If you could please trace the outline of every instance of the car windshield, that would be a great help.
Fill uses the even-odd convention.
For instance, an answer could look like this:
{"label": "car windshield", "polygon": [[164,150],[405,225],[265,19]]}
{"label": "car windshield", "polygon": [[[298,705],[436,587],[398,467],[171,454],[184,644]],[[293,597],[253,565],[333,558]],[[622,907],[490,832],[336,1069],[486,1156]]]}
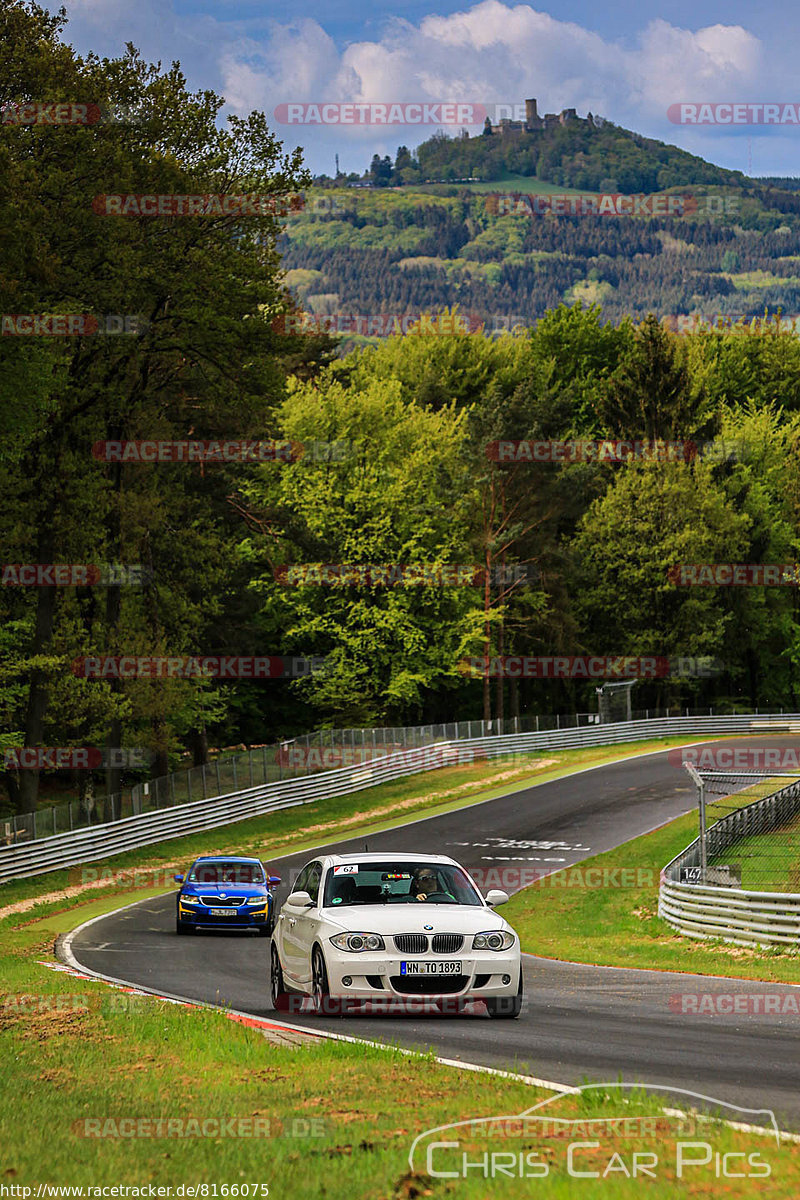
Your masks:
{"label": "car windshield", "polygon": [[462,868],[454,864],[388,860],[385,862],[335,865],[328,870],[325,884],[323,906],[330,907],[376,904],[403,904],[425,902],[429,903],[483,906],[482,898]]}
{"label": "car windshield", "polygon": [[265,884],[263,869],[258,864],[221,861],[195,863],[188,877],[188,882],[204,884]]}

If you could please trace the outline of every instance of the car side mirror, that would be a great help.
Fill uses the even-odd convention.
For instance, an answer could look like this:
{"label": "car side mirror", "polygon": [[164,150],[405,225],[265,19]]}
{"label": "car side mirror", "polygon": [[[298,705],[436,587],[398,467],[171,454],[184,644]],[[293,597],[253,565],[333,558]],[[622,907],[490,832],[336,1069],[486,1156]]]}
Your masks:
{"label": "car side mirror", "polygon": [[486,904],[493,907],[509,902],[509,897],[505,891],[498,889],[491,889],[486,896]]}
{"label": "car side mirror", "polygon": [[173,876],[175,882],[178,883],[183,883],[184,881],[184,876],[179,874],[177,874]]}
{"label": "car side mirror", "polygon": [[270,886],[276,886],[281,883],[281,877],[270,875],[268,878],[268,882]]}
{"label": "car side mirror", "polygon": [[286,902],[288,904],[295,907],[308,907],[314,904],[310,894],[306,891],[297,891],[290,894]]}

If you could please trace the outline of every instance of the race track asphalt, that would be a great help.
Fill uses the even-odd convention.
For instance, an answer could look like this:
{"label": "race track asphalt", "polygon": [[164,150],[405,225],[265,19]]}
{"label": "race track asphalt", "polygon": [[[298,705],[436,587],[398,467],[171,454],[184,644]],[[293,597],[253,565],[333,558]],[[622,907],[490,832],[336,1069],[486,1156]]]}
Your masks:
{"label": "race track asphalt", "polygon": [[[269,939],[243,934],[210,932],[179,940],[174,933],[174,895],[145,901],[95,922],[72,938],[71,953],[85,969],[139,986],[281,1020],[312,1030],[325,1030],[422,1049],[434,1048],[443,1057],[512,1070],[569,1085],[617,1080],[683,1088],[747,1109],[773,1109],[781,1128],[800,1129],[800,1016],[759,1012],[725,1016],[688,1012],[680,994],[711,993],[800,997],[799,987],[673,973],[606,968],[524,956],[525,1003],[518,1021],[491,1021],[479,1003],[464,1016],[354,1015],[343,1019],[306,1013],[274,1014],[269,999]],[[368,850],[447,853],[472,870],[558,870],[616,846],[694,808],[696,795],[686,772],[660,752],[596,768],[368,837]],[[266,863],[284,878],[278,896],[281,902],[298,869],[314,855],[309,851]],[[753,738],[747,747],[800,747],[800,738]],[[332,844],[327,850],[356,851],[364,848],[363,837]],[[763,1121],[745,1114],[729,1114],[741,1120]]]}

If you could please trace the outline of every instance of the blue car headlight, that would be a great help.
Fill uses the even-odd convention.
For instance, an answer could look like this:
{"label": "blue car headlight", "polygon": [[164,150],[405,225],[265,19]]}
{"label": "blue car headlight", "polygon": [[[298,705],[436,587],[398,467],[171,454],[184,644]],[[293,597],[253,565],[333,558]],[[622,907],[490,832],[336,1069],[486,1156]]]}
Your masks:
{"label": "blue car headlight", "polygon": [[245,899],[245,906],[265,906],[268,902],[268,895],[252,897]]}
{"label": "blue car headlight", "polygon": [[181,903],[188,905],[200,905],[201,901],[198,896],[190,895],[185,895],[181,894],[180,899]]}

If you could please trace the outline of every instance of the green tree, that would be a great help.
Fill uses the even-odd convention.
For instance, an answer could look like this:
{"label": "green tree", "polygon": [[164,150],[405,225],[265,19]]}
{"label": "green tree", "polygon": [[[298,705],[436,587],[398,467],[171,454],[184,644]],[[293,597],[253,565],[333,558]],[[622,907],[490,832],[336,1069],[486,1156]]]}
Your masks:
{"label": "green tree", "polygon": [[[7,69],[0,76],[0,101],[13,106],[31,96],[126,103],[142,114],[140,122],[52,128],[0,125],[1,197],[18,240],[0,278],[3,312],[134,313],[148,319],[141,337],[81,337],[37,357],[3,345],[17,383],[27,375],[35,389],[31,419],[19,423],[11,468],[3,475],[4,544],[13,543],[22,562],[144,562],[154,567],[156,583],[135,595],[114,589],[80,598],[87,647],[109,654],[130,648],[207,649],[217,622],[226,609],[224,577],[233,582],[237,566],[224,526],[235,516],[226,499],[235,469],[222,467],[200,503],[196,481],[203,468],[154,469],[99,464],[90,454],[93,442],[138,438],[268,434],[282,389],[279,342],[270,322],[285,306],[275,247],[281,206],[292,192],[310,182],[297,151],[286,156],[259,113],[216,127],[221,100],[211,92],[189,94],[177,63],[166,73],[146,64],[132,48],[121,60],[82,59],[60,40],[64,16],[51,17],[35,4],[13,2],[0,12],[0,40]],[[69,599],[48,586],[4,600],[8,619],[31,631],[19,669],[26,683],[26,701],[12,711],[13,728],[22,730],[26,746],[41,745],[56,690],[74,727],[75,708],[62,692],[72,684],[51,649],[64,635]],[[273,199],[260,215],[207,217],[162,219],[98,215],[98,198],[108,194],[259,194]],[[146,713],[163,757],[171,746],[169,689],[150,686]],[[114,686],[108,737],[116,745],[122,736],[124,686]],[[38,776],[28,771],[20,782],[18,801],[25,810],[36,806]],[[46,388],[41,358],[53,355]]]}
{"label": "green tree", "polygon": [[479,625],[480,607],[477,591],[468,587],[323,585],[281,586],[273,577],[273,567],[291,562],[338,564],[452,564],[469,562],[468,546],[459,510],[465,484],[459,452],[465,436],[465,416],[448,407],[433,413],[403,398],[399,382],[375,378],[361,387],[322,376],[315,385],[294,383],[281,412],[282,431],[288,439],[342,442],[348,453],[341,461],[314,464],[303,460],[283,467],[263,466],[260,478],[245,489],[253,535],[242,544],[241,553],[264,572],[252,583],[262,605],[261,622],[266,639],[281,635],[293,652],[325,656],[326,671],[296,684],[324,717],[361,725],[415,717],[432,694],[459,684],[458,663]]}

